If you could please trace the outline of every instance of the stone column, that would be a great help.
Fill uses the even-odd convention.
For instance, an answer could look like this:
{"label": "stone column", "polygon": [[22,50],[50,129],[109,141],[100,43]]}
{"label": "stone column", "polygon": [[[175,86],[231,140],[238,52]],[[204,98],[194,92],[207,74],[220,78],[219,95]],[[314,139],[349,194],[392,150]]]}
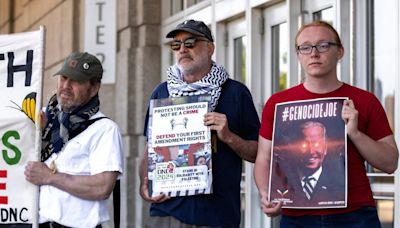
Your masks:
{"label": "stone column", "polygon": [[142,227],[142,221],[148,214],[148,203],[143,202],[139,194],[139,186],[140,182],[138,172],[141,155],[142,157],[145,140],[143,136],[143,126],[149,97],[153,89],[160,81],[160,76],[161,54],[160,45],[161,1],[155,0],[118,0],[118,30],[117,71],[115,97],[115,118],[121,129],[125,151],[125,172],[121,184],[121,222],[120,227]]}

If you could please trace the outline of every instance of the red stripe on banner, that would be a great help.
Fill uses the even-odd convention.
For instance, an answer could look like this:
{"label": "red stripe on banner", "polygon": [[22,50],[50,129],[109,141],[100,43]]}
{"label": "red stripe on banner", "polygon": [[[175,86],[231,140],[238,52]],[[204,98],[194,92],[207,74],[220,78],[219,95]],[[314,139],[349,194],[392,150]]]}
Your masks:
{"label": "red stripe on banner", "polygon": [[8,197],[4,196],[0,196],[0,204],[8,204]]}
{"label": "red stripe on banner", "polygon": [[[0,196],[0,204],[8,204],[8,197],[6,196]],[[0,170],[0,178],[6,178],[7,176],[7,170]],[[0,189],[2,190],[6,189],[6,184],[4,183],[0,183]]]}
{"label": "red stripe on banner", "polygon": [[7,170],[0,170],[0,179],[2,177],[3,178],[7,177]]}

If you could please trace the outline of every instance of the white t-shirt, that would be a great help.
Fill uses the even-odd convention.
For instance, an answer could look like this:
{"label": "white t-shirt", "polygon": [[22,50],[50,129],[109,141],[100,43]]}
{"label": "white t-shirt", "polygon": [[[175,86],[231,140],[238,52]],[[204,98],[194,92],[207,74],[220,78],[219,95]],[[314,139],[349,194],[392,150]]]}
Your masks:
{"label": "white t-shirt", "polygon": [[[103,118],[93,123],[85,130],[67,142],[62,151],[49,157],[45,162],[48,166],[54,159],[58,172],[74,175],[93,175],[107,171],[116,171],[120,172],[119,179],[122,174],[123,170],[122,139],[118,126],[111,120],[107,118]],[[66,226],[90,228],[109,220],[109,214],[107,206],[107,200],[95,201],[81,199],[50,185],[43,185],[40,187],[39,206],[39,223],[43,223],[49,221],[53,221]],[[104,116],[100,111],[90,118],[92,119]]]}

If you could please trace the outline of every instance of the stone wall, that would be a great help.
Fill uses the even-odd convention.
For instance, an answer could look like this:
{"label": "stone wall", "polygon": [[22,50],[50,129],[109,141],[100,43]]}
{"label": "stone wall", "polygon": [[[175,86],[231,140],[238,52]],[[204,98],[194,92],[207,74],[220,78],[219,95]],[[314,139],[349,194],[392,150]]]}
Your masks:
{"label": "stone wall", "polygon": [[[123,141],[125,149],[125,172],[121,180],[121,206],[120,227],[142,227],[142,222],[148,215],[148,204],[142,202],[138,192],[139,188],[138,168],[145,141],[143,135],[143,126],[148,99],[153,89],[160,81],[160,75],[161,53],[160,46],[161,0],[117,0],[117,50],[116,83],[103,85],[100,92],[101,108],[104,113],[117,122],[123,135]],[[43,102],[45,103],[56,90],[56,78],[52,76],[60,67],[63,61],[72,51],[83,51],[84,0],[0,0],[0,34],[4,34],[38,30],[40,25],[44,25],[46,29],[46,42]],[[113,227],[112,221],[103,227]]]}

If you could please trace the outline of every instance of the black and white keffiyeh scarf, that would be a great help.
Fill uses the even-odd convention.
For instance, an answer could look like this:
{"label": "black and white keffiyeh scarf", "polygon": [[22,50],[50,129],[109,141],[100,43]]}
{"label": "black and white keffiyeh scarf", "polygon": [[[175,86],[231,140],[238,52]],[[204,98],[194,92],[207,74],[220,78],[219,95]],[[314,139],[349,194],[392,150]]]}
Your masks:
{"label": "black and white keffiyeh scarf", "polygon": [[43,145],[41,153],[41,161],[45,161],[54,153],[60,152],[66,142],[80,133],[89,126],[85,123],[96,113],[99,111],[99,106],[100,104],[98,95],[95,95],[89,102],[82,106],[78,107],[69,113],[61,111],[57,100],[57,96],[53,95],[50,99],[46,111],[47,123],[42,132],[42,139]]}
{"label": "black and white keffiyeh scarf", "polygon": [[170,97],[190,96],[199,95],[211,95],[210,108],[212,112],[215,109],[218,103],[218,100],[221,94],[222,86],[229,77],[229,76],[224,67],[216,64],[215,62],[212,62],[212,66],[210,72],[200,80],[190,84],[186,83],[183,79],[183,75],[177,64],[174,65],[168,68],[167,73],[167,86],[169,93]]}

